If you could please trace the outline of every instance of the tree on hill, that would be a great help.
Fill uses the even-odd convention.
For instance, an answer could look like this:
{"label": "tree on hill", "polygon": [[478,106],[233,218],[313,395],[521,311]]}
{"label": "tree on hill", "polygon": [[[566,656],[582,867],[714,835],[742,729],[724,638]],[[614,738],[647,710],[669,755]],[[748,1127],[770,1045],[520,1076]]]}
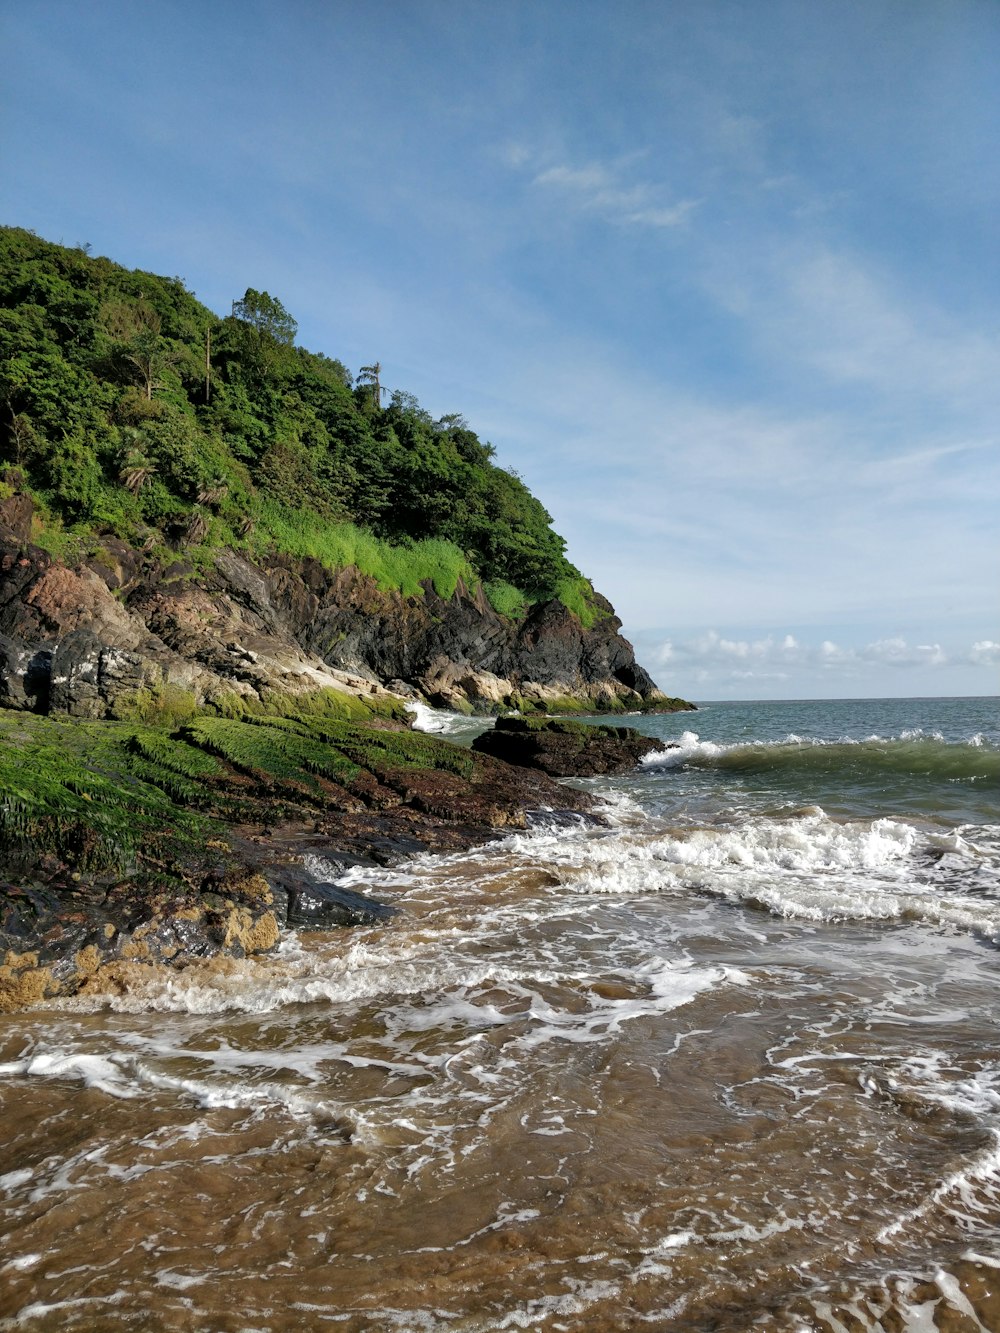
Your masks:
{"label": "tree on hill", "polygon": [[493,463],[494,453],[457,413],[434,420],[412,395],[396,390],[385,406],[379,361],[361,368],[355,381],[341,362],[296,346],[297,323],[280,300],[250,287],[223,320],[196,300],[180,280],[134,270],[43,240],[24,230],[0,227],[0,482],[4,464],[19,470],[36,503],[41,527],[59,541],[99,542],[102,533],[167,550],[181,539],[203,547],[208,560],[214,547],[231,543],[259,557],[269,552],[316,558],[331,567],[354,563],[393,586],[419,588],[432,560],[447,546],[449,567],[465,580],[501,589],[505,606],[556,596],[586,611],[586,583],[567,559],[550,517],[520,479]]}
{"label": "tree on hill", "polygon": [[248,288],[241,299],[233,302],[232,313],[234,317],[248,324],[277,343],[289,346],[294,345],[298,324],[281,302],[267,293]]}
{"label": "tree on hill", "polygon": [[370,401],[376,412],[381,410],[382,397],[385,391],[380,384],[381,365],[377,360],[373,365],[361,367],[357,376],[357,383],[359,387],[364,387],[367,391]]}

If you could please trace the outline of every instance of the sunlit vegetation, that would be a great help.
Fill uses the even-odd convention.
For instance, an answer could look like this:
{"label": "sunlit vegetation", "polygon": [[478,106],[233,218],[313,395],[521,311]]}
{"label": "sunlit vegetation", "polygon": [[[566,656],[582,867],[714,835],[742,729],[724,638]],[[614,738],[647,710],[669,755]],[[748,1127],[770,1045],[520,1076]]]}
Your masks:
{"label": "sunlit vegetation", "polygon": [[0,711],[0,862],[10,870],[35,864],[46,852],[77,873],[180,882],[189,868],[204,861],[206,848],[224,846],[233,823],[265,826],[282,819],[322,818],[326,813],[384,803],[392,787],[405,786],[407,772],[434,770],[471,779],[476,762],[469,752],[427,735],[339,720],[328,712],[294,711],[286,699],[287,716],[248,715],[242,719],[204,714],[172,730],[130,723],[41,716]]}
{"label": "sunlit vegetation", "polygon": [[443,597],[481,584],[496,611],[518,619],[532,602],[557,596],[588,625],[598,613],[590,585],[568,561],[548,514],[515,474],[495,464],[493,446],[482,442],[458,414],[434,420],[409,393],[385,389],[377,361],[354,376],[338,361],[295,345],[297,323],[276,297],[249,288],[222,319],[198,301],[181,280],[123,268],[108,259],[49,243],[22,229],[0,228],[0,464],[37,502],[35,539],[54,554],[68,559],[87,553],[106,533],[167,557],[179,550],[200,569],[221,546],[235,546],[258,558],[272,552],[315,558],[331,569],[355,565],[385,588],[419,596],[430,585]]}

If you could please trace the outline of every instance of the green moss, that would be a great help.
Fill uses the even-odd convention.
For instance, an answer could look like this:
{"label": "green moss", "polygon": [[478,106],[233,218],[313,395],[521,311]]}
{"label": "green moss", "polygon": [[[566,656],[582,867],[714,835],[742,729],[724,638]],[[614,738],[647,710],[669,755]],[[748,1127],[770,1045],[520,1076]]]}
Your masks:
{"label": "green moss", "polygon": [[170,683],[142,690],[117,701],[115,714],[118,719],[168,727],[174,727],[194,716],[198,709],[196,697],[192,692]]}
{"label": "green moss", "polygon": [[450,772],[465,778],[471,778],[475,770],[475,763],[469,751],[463,748],[418,732],[373,730],[356,728],[349,734],[342,734],[337,742],[341,749],[365,767],[388,769],[427,768]]}
{"label": "green moss", "polygon": [[118,721],[92,721],[0,711],[0,862],[19,877],[45,853],[57,857],[56,873],[127,876],[138,884],[200,885],[209,845],[219,846],[232,822],[266,824],[285,818],[302,819],[308,810],[343,809],[345,787],[364,799],[371,787],[371,777],[422,769],[453,773],[468,781],[475,777],[476,761],[470,751],[425,734],[320,715],[233,718],[199,715],[176,729]]}
{"label": "green moss", "polygon": [[9,855],[16,849],[35,857],[40,850],[52,852],[80,871],[122,871],[139,856],[168,857],[205,839],[205,822],[200,816],[178,807],[190,793],[185,777],[167,772],[138,753],[128,752],[124,730],[114,724],[13,715],[0,718],[0,836]]}
{"label": "green moss", "polygon": [[695,705],[688,701],[677,697],[665,697],[658,699],[641,700],[636,706],[644,712],[653,713],[666,713],[682,711],[695,711]]}
{"label": "green moss", "polygon": [[303,794],[316,795],[320,790],[316,777],[325,777],[340,784],[348,784],[359,774],[359,767],[334,748],[319,741],[300,730],[270,726],[264,719],[257,723],[231,719],[206,717],[197,720],[181,729],[179,737],[222,758],[241,771],[259,780],[280,780],[302,790]]}
{"label": "green moss", "polygon": [[287,717],[322,717],[361,722],[380,720],[404,721],[407,715],[403,701],[388,695],[357,696],[328,687],[313,691],[295,694],[273,691],[266,692],[263,698],[231,692],[220,692],[205,703],[204,713],[236,719]]}
{"label": "green moss", "polygon": [[594,710],[594,704],[592,700],[570,695],[564,695],[545,702],[542,706],[545,712],[550,715],[577,714],[591,714]]}
{"label": "green moss", "polygon": [[195,780],[206,781],[221,776],[224,770],[215,757],[167,734],[163,730],[144,729],[133,732],[125,742],[125,749],[160,767],[168,769]]}
{"label": "green moss", "polygon": [[474,762],[468,750],[422,733],[405,730],[378,729],[328,718],[298,717],[247,719],[250,723],[303,738],[314,743],[331,747],[354,762],[359,769],[385,770],[390,769],[426,768],[452,772],[464,777],[471,777],[474,771]]}
{"label": "green moss", "polygon": [[530,716],[510,720],[506,723],[507,729],[531,733],[555,733],[569,735],[585,736],[595,730],[594,726],[568,719],[555,719],[545,716]]}

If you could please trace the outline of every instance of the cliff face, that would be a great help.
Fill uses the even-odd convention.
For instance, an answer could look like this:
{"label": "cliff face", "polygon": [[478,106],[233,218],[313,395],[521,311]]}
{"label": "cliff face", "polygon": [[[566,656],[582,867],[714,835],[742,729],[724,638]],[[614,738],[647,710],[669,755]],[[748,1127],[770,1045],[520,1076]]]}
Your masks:
{"label": "cliff face", "polygon": [[[129,270],[16,228],[0,230],[0,705],[92,717],[133,715],[170,691],[179,712],[233,694],[251,697],[332,687],[369,695],[386,689],[460,709],[582,709],[614,712],[670,705],[636,663],[612,609],[574,565],[542,504],[457,414],[435,419],[402,389],[385,394],[368,367],[355,379],[343,364],[295,344],[296,322],[276,298],[250,288],[223,319],[196,300],[180,280]],[[61,564],[45,552],[88,551]]]}
{"label": "cliff face", "polygon": [[275,557],[257,565],[229,548],[217,552],[211,567],[197,571],[181,559],[167,566],[113,538],[106,539],[98,556],[70,569],[30,542],[31,500],[16,494],[0,505],[0,706],[97,718],[127,715],[137,699],[174,689],[199,706],[232,694],[265,697],[270,692],[307,693],[327,686],[363,696],[391,693],[423,698],[438,706],[486,712],[510,709],[623,711],[673,706],[638,664],[609,603],[599,600],[603,617],[589,630],[558,600],[535,605],[520,622],[497,614],[479,591],[472,593],[460,582],[450,600],[437,596],[429,580],[419,598],[381,590],[375,580],[350,567],[332,573],[316,560]]}

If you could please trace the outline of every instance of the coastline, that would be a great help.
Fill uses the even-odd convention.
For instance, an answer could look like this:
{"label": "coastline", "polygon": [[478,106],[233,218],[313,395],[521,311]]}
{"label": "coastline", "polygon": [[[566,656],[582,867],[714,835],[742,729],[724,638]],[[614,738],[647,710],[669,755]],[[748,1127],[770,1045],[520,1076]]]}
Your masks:
{"label": "coastline", "polygon": [[[211,957],[251,957],[272,952],[289,928],[326,929],[369,922],[391,914],[382,904],[324,882],[307,868],[311,857],[341,867],[395,865],[422,851],[458,852],[530,825],[532,812],[556,810],[588,818],[593,798],[541,770],[472,751],[383,717],[362,724],[325,716],[201,717],[171,731],[121,722],[85,720],[2,711],[0,720],[0,776],[7,793],[2,812],[3,855],[0,876],[0,1011],[26,1008],[59,996],[127,990],[134,967],[180,967]],[[571,743],[559,776],[572,774],[585,736],[590,756],[580,771],[593,771],[593,753],[603,746],[628,767],[636,761],[622,738],[628,728],[593,728],[553,721],[554,740]]]}

